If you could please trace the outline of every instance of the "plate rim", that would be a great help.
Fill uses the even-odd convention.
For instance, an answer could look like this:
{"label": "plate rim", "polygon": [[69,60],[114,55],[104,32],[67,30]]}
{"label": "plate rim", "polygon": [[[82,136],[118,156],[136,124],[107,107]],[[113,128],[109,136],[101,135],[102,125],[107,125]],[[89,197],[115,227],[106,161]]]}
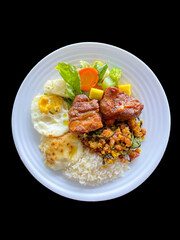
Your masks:
{"label": "plate rim", "polygon": [[[130,52],[125,50],[121,48],[110,44],[98,42],[78,42],[61,47],[53,51],[40,60],[28,73],[23,80],[15,96],[15,97],[12,110],[11,120],[11,124],[12,134],[15,146],[21,160],[25,166],[28,170],[33,176],[37,180],[43,185],[49,189],[57,194],[71,199],[83,201],[103,201],[112,199],[123,196],[124,195],[130,192],[135,189],[139,186],[149,177],[159,164],[161,160],[162,159],[167,147],[170,135],[171,129],[171,115],[170,108],[167,96],[164,89],[161,84],[159,80],[149,66],[136,56]],[[32,169],[28,161],[24,161],[24,157],[25,157],[19,148],[19,145],[16,138],[14,131],[15,122],[14,121],[14,117],[16,106],[18,103],[18,97],[23,88],[23,86],[31,73],[38,68],[39,63],[40,64],[52,55],[60,51],[70,47],[76,47],[82,45],[96,45],[104,47],[109,47],[120,50],[125,53],[141,62],[148,70],[153,76],[156,80],[156,81],[160,88],[164,98],[166,105],[166,110],[168,114],[168,118],[167,120],[168,124],[168,128],[167,137],[163,148],[161,151],[161,156],[158,161],[155,162],[152,167],[147,174],[138,181],[136,181],[136,184],[132,186],[126,190],[126,189],[119,194],[119,192],[116,192],[110,196],[102,196],[89,199],[82,197],[85,195],[79,196],[81,197],[76,196],[74,197],[70,194],[62,192],[58,192],[60,191],[56,188],[56,186],[49,185],[46,181],[42,181],[42,177],[32,170]]]}

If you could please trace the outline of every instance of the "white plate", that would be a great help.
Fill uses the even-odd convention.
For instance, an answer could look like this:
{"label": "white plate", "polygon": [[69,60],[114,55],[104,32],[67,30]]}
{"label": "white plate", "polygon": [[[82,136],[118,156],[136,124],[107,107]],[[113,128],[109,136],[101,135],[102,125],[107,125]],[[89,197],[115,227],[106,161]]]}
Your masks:
{"label": "white plate", "polygon": [[[154,73],[150,70],[148,66],[139,59],[130,53],[114,46],[100,43],[85,42],[70,45],[59,49],[53,52],[40,61],[29,73],[23,82],[18,92],[14,103],[12,115],[12,129],[14,141],[18,152],[22,161],[33,176],[46,187],[59,194],[66,197],[78,200],[89,201],[98,201],[110,199],[121,196],[131,191],[140,185],[144,181],[145,181],[154,170],[162,158],[168,142],[170,130],[170,112],[168,102],[164,91],[160,83]],[[45,166],[43,162],[42,155],[38,148],[40,141],[40,136],[33,128],[30,113],[30,107],[32,100],[37,94],[42,92],[44,83],[48,80],[59,77],[58,71],[54,68],[60,60],[77,65],[81,59],[91,62],[95,60],[99,60],[103,62],[107,62],[110,68],[116,66],[122,68],[123,78],[123,82],[128,82],[132,84],[132,94],[137,97],[145,105],[141,117],[144,121],[144,126],[147,130],[146,138],[141,147],[142,151],[139,157],[137,157],[129,170],[125,172],[123,177],[109,183],[95,187],[86,187],[63,177],[60,172],[55,172]]]}

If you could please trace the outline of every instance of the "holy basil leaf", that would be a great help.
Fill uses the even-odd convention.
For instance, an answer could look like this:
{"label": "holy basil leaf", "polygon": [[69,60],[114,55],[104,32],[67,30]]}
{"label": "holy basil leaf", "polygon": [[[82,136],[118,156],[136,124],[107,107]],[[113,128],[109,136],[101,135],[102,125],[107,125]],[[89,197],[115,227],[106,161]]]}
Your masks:
{"label": "holy basil leaf", "polygon": [[130,150],[134,150],[140,147],[141,145],[142,138],[140,137],[134,137],[133,140],[132,145],[130,149]]}

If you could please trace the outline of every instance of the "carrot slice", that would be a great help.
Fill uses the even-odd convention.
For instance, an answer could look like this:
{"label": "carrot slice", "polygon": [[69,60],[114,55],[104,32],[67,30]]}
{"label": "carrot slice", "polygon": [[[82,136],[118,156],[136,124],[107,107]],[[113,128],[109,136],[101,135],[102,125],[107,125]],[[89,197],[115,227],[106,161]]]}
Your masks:
{"label": "carrot slice", "polygon": [[90,67],[89,67],[79,70],[79,72],[81,83],[81,90],[84,91],[88,91],[97,84],[97,83],[99,79],[98,71],[94,68]]}

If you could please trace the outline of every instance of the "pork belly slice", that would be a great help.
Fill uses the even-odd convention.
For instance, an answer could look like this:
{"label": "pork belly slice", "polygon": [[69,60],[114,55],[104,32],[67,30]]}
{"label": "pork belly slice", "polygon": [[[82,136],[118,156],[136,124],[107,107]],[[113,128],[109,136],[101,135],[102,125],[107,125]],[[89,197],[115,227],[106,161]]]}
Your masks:
{"label": "pork belly slice", "polygon": [[105,89],[105,92],[103,97],[101,101],[100,102],[100,111],[102,115],[103,119],[105,119],[107,123],[113,124],[113,120],[118,120],[122,121],[131,119],[139,117],[144,107],[142,103],[140,103],[140,101],[133,97],[126,94],[126,93],[119,91],[119,89],[115,87],[110,87]]}
{"label": "pork belly slice", "polygon": [[70,108],[69,113],[69,128],[70,132],[77,133],[87,133],[98,129],[103,127],[103,125],[101,117],[99,113],[99,105],[97,100],[93,99],[94,100],[89,100],[89,99],[86,95],[82,94],[83,95],[77,95],[75,98],[73,102],[73,106]]}

